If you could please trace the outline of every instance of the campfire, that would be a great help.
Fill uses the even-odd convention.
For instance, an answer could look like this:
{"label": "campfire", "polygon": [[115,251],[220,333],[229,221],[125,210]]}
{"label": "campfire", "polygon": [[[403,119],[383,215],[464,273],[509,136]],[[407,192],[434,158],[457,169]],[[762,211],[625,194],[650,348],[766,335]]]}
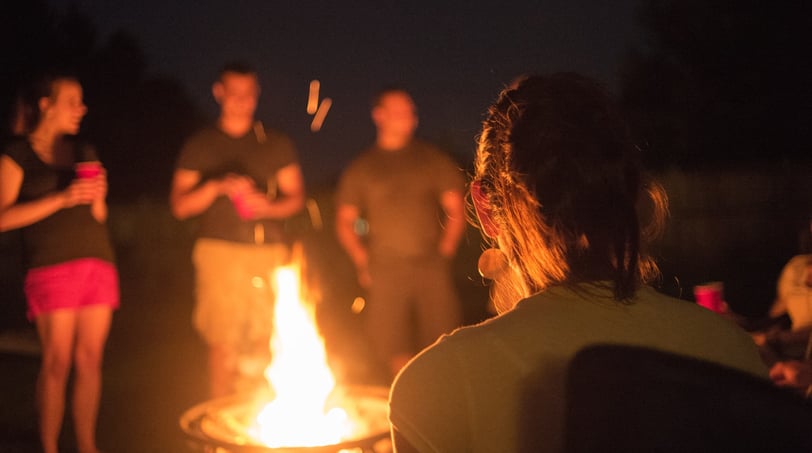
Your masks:
{"label": "campfire", "polygon": [[271,279],[275,292],[274,327],[271,342],[272,361],[265,371],[268,389],[251,395],[239,395],[205,402],[186,411],[180,419],[181,428],[196,443],[213,452],[312,451],[374,451],[388,439],[387,405],[388,389],[376,387],[339,387],[328,365],[324,342],[317,328],[314,305],[303,286],[301,253],[295,253],[293,264],[275,270]]}

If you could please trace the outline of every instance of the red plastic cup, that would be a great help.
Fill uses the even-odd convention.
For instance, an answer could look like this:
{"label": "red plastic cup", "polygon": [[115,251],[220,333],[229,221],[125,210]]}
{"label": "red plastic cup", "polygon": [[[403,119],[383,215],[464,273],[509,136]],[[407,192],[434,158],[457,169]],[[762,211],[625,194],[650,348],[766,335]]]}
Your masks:
{"label": "red plastic cup", "polygon": [[238,193],[236,194],[232,194],[230,198],[233,205],[238,216],[243,220],[248,220],[252,218],[252,212],[248,207],[245,202],[242,194]]}
{"label": "red plastic cup", "polygon": [[101,173],[101,163],[93,161],[91,162],[80,162],[75,165],[75,169],[76,177],[82,179],[93,178],[97,176]]}
{"label": "red plastic cup", "polygon": [[694,286],[694,294],[697,304],[717,313],[722,313],[725,311],[724,307],[723,286],[722,282],[710,282],[705,284]]}

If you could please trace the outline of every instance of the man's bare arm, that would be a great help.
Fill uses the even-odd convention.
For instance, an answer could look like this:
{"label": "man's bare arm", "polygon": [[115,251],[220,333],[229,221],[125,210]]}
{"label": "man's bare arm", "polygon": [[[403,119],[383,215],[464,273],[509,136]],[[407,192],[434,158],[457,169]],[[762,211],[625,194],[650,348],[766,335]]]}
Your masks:
{"label": "man's bare arm", "polygon": [[223,187],[218,181],[210,180],[205,183],[198,185],[201,178],[200,172],[186,169],[177,169],[174,173],[170,195],[170,206],[173,216],[179,219],[185,219],[200,214],[210,207],[216,198],[222,194]]}
{"label": "man's bare arm", "polygon": [[360,216],[360,210],[355,206],[346,204],[338,205],[336,219],[336,232],[339,242],[348,254],[355,266],[358,277],[359,284],[363,287],[368,287],[371,282],[368,266],[368,252],[360,237],[355,230],[355,224]]}
{"label": "man's bare arm", "polygon": [[462,193],[458,191],[447,191],[441,194],[440,203],[446,216],[445,220],[443,234],[440,241],[439,248],[441,255],[449,258],[454,256],[457,250],[460,241],[465,231],[466,227],[464,198]]}
{"label": "man's bare arm", "polygon": [[273,218],[277,219],[290,217],[303,209],[305,201],[305,196],[304,179],[299,164],[291,164],[278,171],[276,175],[277,187],[277,195],[274,200],[270,200],[266,194],[254,194],[262,196],[251,197],[247,202],[257,217],[264,218]]}

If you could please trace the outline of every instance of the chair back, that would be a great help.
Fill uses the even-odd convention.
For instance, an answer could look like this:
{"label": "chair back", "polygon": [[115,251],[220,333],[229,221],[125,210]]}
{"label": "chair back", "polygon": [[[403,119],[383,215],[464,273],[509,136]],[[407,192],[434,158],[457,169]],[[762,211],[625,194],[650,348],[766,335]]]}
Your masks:
{"label": "chair back", "polygon": [[769,451],[812,452],[812,407],[798,394],[776,387],[769,381],[714,363],[642,347],[614,345],[595,345],[580,351],[569,366],[567,378],[567,407],[565,427],[565,452],[572,453],[611,451],[634,452],[764,452]]}

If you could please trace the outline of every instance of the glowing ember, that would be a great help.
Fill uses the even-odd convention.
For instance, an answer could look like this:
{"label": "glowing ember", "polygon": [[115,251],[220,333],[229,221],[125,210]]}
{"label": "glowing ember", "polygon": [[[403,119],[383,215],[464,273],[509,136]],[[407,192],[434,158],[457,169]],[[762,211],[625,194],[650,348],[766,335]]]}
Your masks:
{"label": "glowing ember", "polygon": [[319,80],[311,80],[309,88],[309,93],[307,105],[307,113],[310,115],[316,114],[319,96],[320,83]]}
{"label": "glowing ember", "polygon": [[264,406],[257,417],[256,426],[249,428],[248,434],[270,447],[297,446],[317,446],[337,443],[351,435],[354,429],[353,424],[345,411],[339,407],[327,408],[327,401],[335,386],[335,380],[327,364],[324,343],[317,330],[313,307],[304,302],[300,290],[299,270],[297,266],[279,268],[274,275],[276,295],[273,336],[271,340],[272,362],[264,372],[276,398]]}
{"label": "glowing ember", "polygon": [[327,114],[332,104],[331,98],[323,98],[319,106],[311,123],[311,132],[318,132],[322,127]]}

